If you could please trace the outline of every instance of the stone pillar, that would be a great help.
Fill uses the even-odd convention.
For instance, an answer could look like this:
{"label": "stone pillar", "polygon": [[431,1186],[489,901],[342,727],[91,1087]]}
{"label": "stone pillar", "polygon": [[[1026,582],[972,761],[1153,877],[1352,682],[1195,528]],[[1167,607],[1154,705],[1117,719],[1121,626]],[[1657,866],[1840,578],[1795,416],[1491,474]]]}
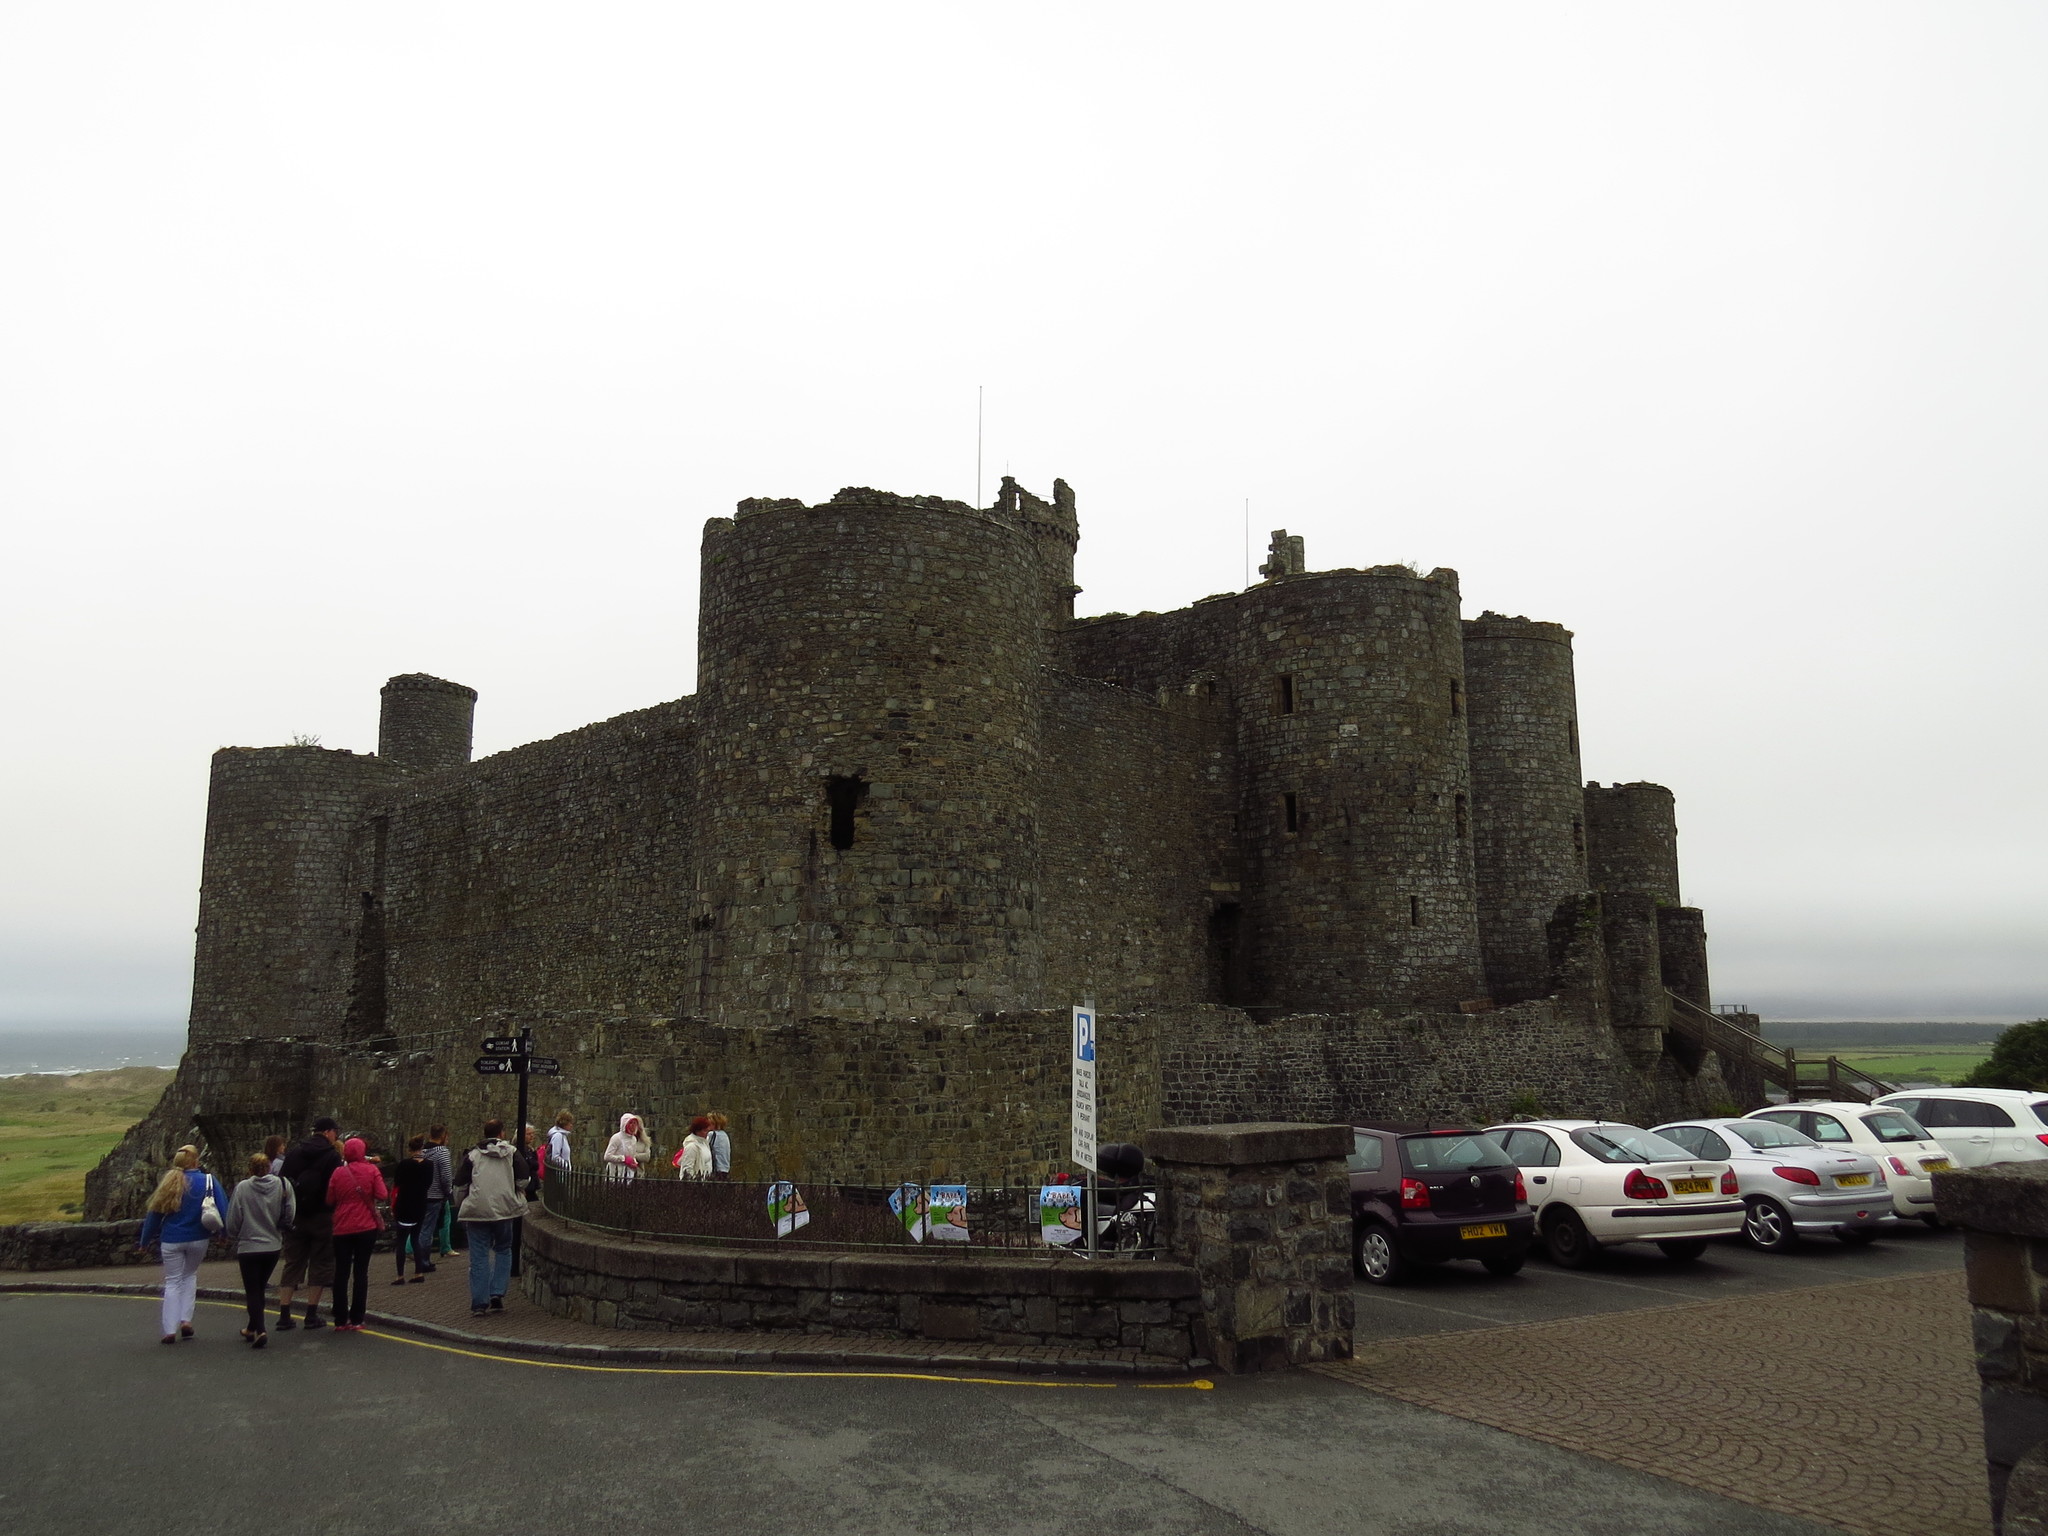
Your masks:
{"label": "stone pillar", "polygon": [[1173,1256],[1196,1269],[1202,1313],[1196,1347],[1226,1373],[1276,1370],[1317,1361],[1349,1359],[1353,1350],[1354,1305],[1349,1257],[1350,1201],[1346,1158],[1353,1144],[1348,1126],[1257,1122],[1152,1130],[1144,1137],[1144,1149],[1156,1166],[1166,1220],[1166,1245]]}
{"label": "stone pillar", "polygon": [[2048,1532],[2048,1163],[2005,1164],[1935,1175],[1936,1212],[1945,1220],[1963,1228],[1994,1529],[2009,1536]]}

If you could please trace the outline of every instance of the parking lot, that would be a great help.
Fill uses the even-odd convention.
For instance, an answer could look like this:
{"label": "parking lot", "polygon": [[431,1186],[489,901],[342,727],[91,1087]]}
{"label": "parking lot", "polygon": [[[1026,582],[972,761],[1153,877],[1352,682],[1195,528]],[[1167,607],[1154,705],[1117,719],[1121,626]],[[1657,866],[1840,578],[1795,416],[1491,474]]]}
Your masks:
{"label": "parking lot", "polygon": [[1358,1358],[1322,1373],[1398,1400],[1557,1445],[1766,1509],[1865,1534],[1912,1532],[1917,1536],[1988,1536],[1990,1525],[1959,1234],[1911,1225],[1860,1249],[1821,1239],[1784,1254],[1761,1254],[1732,1239],[1713,1242],[1700,1261],[1677,1263],[1646,1244],[1610,1250],[1589,1270],[1563,1271],[1539,1256],[1505,1280],[1462,1262],[1426,1269],[1408,1286],[1358,1286]]}

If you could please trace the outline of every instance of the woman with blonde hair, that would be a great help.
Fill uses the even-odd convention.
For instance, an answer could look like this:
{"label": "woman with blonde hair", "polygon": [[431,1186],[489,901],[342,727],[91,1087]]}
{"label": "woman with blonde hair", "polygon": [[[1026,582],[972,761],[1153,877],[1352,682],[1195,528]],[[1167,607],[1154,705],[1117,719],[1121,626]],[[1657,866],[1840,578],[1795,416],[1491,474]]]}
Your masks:
{"label": "woman with blonde hair", "polygon": [[628,1112],[621,1115],[618,1132],[611,1137],[603,1153],[606,1177],[628,1180],[635,1179],[652,1155],[652,1143],[645,1133],[643,1121],[636,1113]]}
{"label": "woman with blonde hair", "polygon": [[177,1150],[173,1163],[151,1195],[138,1247],[144,1250],[158,1243],[164,1270],[162,1310],[163,1344],[175,1345],[181,1338],[192,1338],[198,1273],[211,1236],[224,1228],[227,1196],[213,1176],[199,1169],[198,1148],[188,1144]]}

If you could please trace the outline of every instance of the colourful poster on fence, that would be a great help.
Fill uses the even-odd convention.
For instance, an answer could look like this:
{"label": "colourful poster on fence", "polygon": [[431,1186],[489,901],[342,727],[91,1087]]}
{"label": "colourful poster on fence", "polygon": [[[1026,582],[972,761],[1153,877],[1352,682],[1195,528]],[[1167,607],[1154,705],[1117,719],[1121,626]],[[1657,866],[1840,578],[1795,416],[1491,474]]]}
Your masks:
{"label": "colourful poster on fence", "polygon": [[769,1186],[766,1199],[768,1215],[778,1238],[787,1236],[792,1232],[808,1224],[810,1218],[806,1203],[790,1181],[778,1181]]}
{"label": "colourful poster on fence", "polygon": [[928,1192],[928,1234],[933,1241],[967,1241],[969,1237],[968,1218],[968,1187],[963,1185],[932,1185]]}
{"label": "colourful poster on fence", "polygon": [[1078,1242],[1083,1236],[1083,1187],[1078,1185],[1047,1185],[1040,1188],[1041,1235],[1048,1245],[1062,1246]]}
{"label": "colourful poster on fence", "polygon": [[891,1193],[888,1202],[890,1208],[913,1241],[921,1242],[925,1239],[928,1223],[927,1207],[923,1187],[906,1182]]}

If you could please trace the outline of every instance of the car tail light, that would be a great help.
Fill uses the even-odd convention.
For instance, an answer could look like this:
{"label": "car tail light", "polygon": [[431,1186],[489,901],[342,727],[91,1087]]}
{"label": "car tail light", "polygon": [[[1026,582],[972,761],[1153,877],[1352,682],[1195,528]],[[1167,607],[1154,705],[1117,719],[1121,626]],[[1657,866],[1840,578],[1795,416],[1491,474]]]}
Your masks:
{"label": "car tail light", "polygon": [[1639,1167],[1631,1170],[1624,1184],[1624,1194],[1630,1199],[1663,1199],[1668,1197],[1668,1189],[1662,1181],[1646,1174]]}
{"label": "car tail light", "polygon": [[2048,1132],[2041,1134],[2037,1134],[2037,1140],[2041,1142],[2045,1145],[2048,1145]]}
{"label": "car tail light", "polygon": [[1518,1168],[1515,1173],[1513,1190],[1514,1198],[1517,1203],[1526,1203],[1528,1198],[1524,1178]]}
{"label": "car tail light", "polygon": [[1898,1157],[1894,1155],[1887,1159],[1895,1171],[1902,1176],[1910,1176],[1911,1172],[1903,1161]]}
{"label": "car tail light", "polygon": [[1720,1192],[1724,1195],[1734,1195],[1739,1194],[1740,1188],[1737,1176],[1733,1170],[1729,1169],[1721,1176],[1720,1185]]}
{"label": "car tail light", "polygon": [[1785,1166],[1775,1167],[1772,1171],[1778,1176],[1792,1182],[1817,1187],[1821,1184],[1818,1174],[1807,1168]]}
{"label": "car tail light", "polygon": [[1422,1181],[1411,1178],[1403,1178],[1400,1187],[1400,1204],[1403,1209],[1428,1209],[1431,1203],[1428,1187]]}

